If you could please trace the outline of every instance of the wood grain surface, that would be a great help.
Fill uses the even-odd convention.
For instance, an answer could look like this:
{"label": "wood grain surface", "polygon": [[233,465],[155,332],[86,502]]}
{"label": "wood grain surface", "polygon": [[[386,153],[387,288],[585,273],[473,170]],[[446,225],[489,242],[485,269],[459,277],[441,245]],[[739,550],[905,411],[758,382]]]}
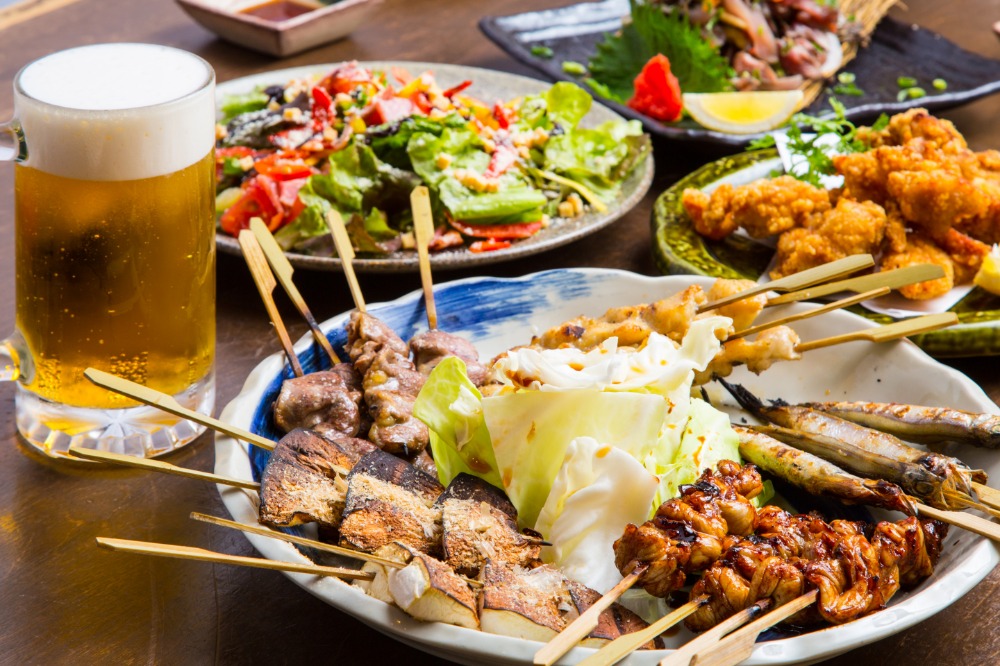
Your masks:
{"label": "wood grain surface", "polygon": [[[187,519],[191,510],[226,515],[214,486],[182,478],[80,464],[55,464],[38,458],[19,442],[14,426],[12,385],[0,385],[0,664],[211,664],[335,663],[344,666],[380,664],[433,664],[438,660],[389,639],[307,594],[279,573],[113,553],[95,547],[96,535],[191,545],[238,555],[255,555],[243,535]],[[284,60],[275,60],[220,41],[192,21],[170,0],[80,0],[0,32],[0,119],[11,115],[11,80],[23,64],[58,49],[95,42],[134,41],[168,44],[198,53],[214,65],[220,81],[269,69],[355,58],[440,61],[532,74],[482,37],[475,24],[482,13],[511,13],[560,4],[549,0],[488,3],[453,0],[387,0],[370,20],[346,40]],[[946,610],[910,630],[828,662],[837,666],[901,663],[915,666],[1000,664],[1000,573],[994,571],[982,584]],[[542,269],[577,266],[615,267],[654,275],[648,218],[656,193],[714,155],[681,145],[655,144],[657,178],[649,195],[636,209],[608,229],[556,251],[488,269],[493,275],[514,276]],[[264,308],[242,261],[223,254],[218,262],[218,398],[220,407],[237,394],[246,375],[260,359],[277,349]],[[932,28],[974,52],[1000,59],[1000,45],[989,26],[1000,17],[998,0],[910,0],[892,15]],[[14,302],[12,167],[3,163],[0,167],[0,332],[12,330]],[[1000,97],[993,97],[944,114],[955,122],[976,149],[1000,148]],[[340,275],[298,271],[295,280],[319,320],[350,308],[350,297]],[[420,287],[417,273],[406,277],[359,276],[369,302],[391,298]],[[1000,359],[957,360],[951,364],[977,380],[995,401],[1000,395]],[[168,459],[174,464],[212,470],[212,437],[206,436]],[[307,332],[286,300],[280,303],[295,339]],[[445,280],[474,274],[450,272]]]}

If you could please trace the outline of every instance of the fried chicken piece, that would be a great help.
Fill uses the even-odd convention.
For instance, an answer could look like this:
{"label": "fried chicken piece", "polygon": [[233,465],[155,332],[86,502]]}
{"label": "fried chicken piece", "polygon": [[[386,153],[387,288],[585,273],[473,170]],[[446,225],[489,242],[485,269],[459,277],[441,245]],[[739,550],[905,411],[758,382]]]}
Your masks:
{"label": "fried chicken piece", "polygon": [[794,229],[780,236],[776,257],[776,265],[769,275],[775,279],[854,254],[865,253],[875,253],[879,250],[884,238],[887,225],[887,219],[884,209],[879,205],[869,201],[861,203],[841,197],[835,207],[811,219],[807,228]]}
{"label": "fried chicken piece", "polygon": [[941,237],[936,239],[937,244],[947,253],[953,264],[955,284],[964,284],[972,280],[980,268],[985,257],[990,251],[990,246],[962,233],[953,228]]}
{"label": "fried chicken piece", "polygon": [[934,117],[925,108],[914,108],[891,117],[887,126],[881,130],[873,130],[869,127],[860,127],[856,135],[857,139],[874,148],[882,146],[901,146],[916,138],[924,140],[935,148],[948,153],[954,153],[967,149],[967,143],[951,121]]}
{"label": "fried chicken piece", "polygon": [[942,278],[935,279],[901,287],[899,291],[904,297],[914,300],[926,300],[940,296],[948,292],[955,284],[955,271],[953,262],[946,252],[921,234],[915,233],[908,236],[906,248],[899,252],[889,252],[883,257],[881,269],[885,271],[917,264],[932,263],[942,266],[945,274]]}
{"label": "fried chicken piece", "polygon": [[789,176],[781,176],[773,179],[763,179],[735,188],[726,184],[721,185],[709,196],[695,190],[686,189],[682,196],[682,202],[693,221],[697,232],[712,239],[721,239],[741,227],[752,237],[757,238],[775,235],[804,224],[811,215],[830,209],[830,198],[828,192]]}
{"label": "fried chicken piece", "polygon": [[905,171],[889,173],[886,180],[886,192],[898,203],[901,214],[908,222],[923,229],[933,238],[941,238],[957,221],[983,215],[989,207],[989,201],[984,194],[960,174],[946,169],[936,169],[931,171]]}

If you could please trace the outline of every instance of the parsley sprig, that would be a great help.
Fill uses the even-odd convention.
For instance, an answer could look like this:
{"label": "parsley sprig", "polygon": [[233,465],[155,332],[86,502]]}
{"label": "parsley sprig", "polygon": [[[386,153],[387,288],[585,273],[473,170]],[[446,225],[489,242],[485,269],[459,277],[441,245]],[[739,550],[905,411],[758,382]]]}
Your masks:
{"label": "parsley sprig", "polygon": [[634,94],[633,81],[650,59],[661,52],[670,60],[672,73],[677,79],[683,92],[717,92],[730,89],[728,63],[720,53],[680,11],[665,13],[660,7],[631,0],[631,19],[618,34],[608,34],[597,46],[597,51],[589,63],[590,78],[586,81],[596,93],[624,104]]}
{"label": "parsley sprig", "polygon": [[[823,118],[801,113],[796,114],[790,119],[787,131],[788,147],[793,154],[802,156],[808,168],[800,173],[790,174],[801,180],[821,188],[821,177],[835,174],[835,170],[831,154],[844,154],[862,152],[868,149],[868,145],[857,139],[857,126],[846,118],[844,104],[831,97],[830,103],[834,113],[833,117]],[[750,142],[748,149],[757,150],[774,147],[776,141],[771,134]],[[870,128],[876,131],[888,126],[889,118],[883,113]],[[818,142],[820,138],[829,135],[836,135],[837,142],[830,148]],[[804,136],[803,127],[810,129],[814,136]]]}

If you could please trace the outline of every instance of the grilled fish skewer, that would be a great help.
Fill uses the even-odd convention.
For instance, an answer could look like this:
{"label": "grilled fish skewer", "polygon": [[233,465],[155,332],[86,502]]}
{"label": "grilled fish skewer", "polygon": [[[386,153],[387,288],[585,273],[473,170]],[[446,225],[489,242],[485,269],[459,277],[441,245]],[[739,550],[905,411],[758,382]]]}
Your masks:
{"label": "grilled fish skewer", "polygon": [[[837,443],[851,444],[857,450],[856,455],[869,458],[865,462],[868,466],[875,462],[874,456],[881,456],[881,462],[890,461],[889,474],[897,469],[896,478],[885,476],[938,508],[954,508],[944,499],[945,491],[973,497],[973,482],[985,482],[987,478],[983,471],[971,469],[955,458],[914,448],[891,435],[867,428],[825,413],[803,407],[790,406],[782,401],[773,401],[769,407],[743,387],[719,380],[741,406],[759,419],[802,432],[822,435],[828,438],[823,449],[835,453]],[[935,500],[929,500],[928,488],[908,486],[904,481],[912,482],[918,479],[916,467],[923,468],[940,479],[939,489],[933,493]],[[844,463],[842,453],[834,462],[865,476],[869,473],[852,468],[850,461]],[[905,463],[910,476],[905,478],[897,473]],[[815,450],[810,450],[816,455],[827,456]]]}
{"label": "grilled fish skewer", "polygon": [[781,426],[764,425],[752,426],[752,430],[828,461],[849,471],[869,478],[886,479],[900,486],[909,493],[934,506],[945,509],[955,509],[954,505],[949,503],[949,489],[945,480],[917,464],[896,460],[826,435],[801,431]]}
{"label": "grilled fish skewer", "polygon": [[920,406],[894,403],[854,402],[811,402],[801,406],[824,412],[858,424],[892,434],[902,439],[922,443],[956,442],[991,449],[1000,449],[1000,414],[973,413],[956,409]]}
{"label": "grilled fish skewer", "polygon": [[917,510],[913,503],[896,484],[883,480],[862,479],[819,457],[787,445],[778,440],[751,428],[733,425],[734,430],[740,437],[740,456],[766,471],[814,495],[831,496],[846,502],[880,507],[899,511],[912,516],[917,515]]}

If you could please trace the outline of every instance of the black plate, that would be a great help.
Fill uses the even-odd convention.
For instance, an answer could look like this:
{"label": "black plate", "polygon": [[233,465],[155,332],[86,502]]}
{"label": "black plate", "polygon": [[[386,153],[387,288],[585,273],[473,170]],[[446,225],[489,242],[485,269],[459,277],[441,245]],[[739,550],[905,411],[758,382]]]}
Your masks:
{"label": "black plate", "polygon": [[[852,120],[871,119],[882,113],[895,113],[917,106],[932,110],[954,107],[1000,91],[1000,62],[964,50],[934,32],[886,18],[874,32],[871,42],[844,69],[855,74],[857,84],[865,93],[862,97],[839,96]],[[500,17],[485,17],[480,22],[480,28],[488,37],[516,59],[543,72],[552,79],[580,82],[580,78],[566,74],[561,67],[564,60],[586,64],[604,34],[620,29],[621,18],[629,13],[629,0],[606,0],[601,2],[581,3],[561,8]],[[595,98],[624,116],[640,120],[649,132],[673,139],[740,147],[758,135],[735,135],[704,129],[689,119],[668,125],[651,119],[625,106],[600,97]],[[928,93],[926,97],[898,102],[898,76],[913,76]],[[806,111],[816,116],[829,111],[829,92],[825,91]],[[548,60],[531,54],[534,45],[552,48],[554,56]],[[936,78],[946,79],[948,89],[938,93],[930,84]]]}

